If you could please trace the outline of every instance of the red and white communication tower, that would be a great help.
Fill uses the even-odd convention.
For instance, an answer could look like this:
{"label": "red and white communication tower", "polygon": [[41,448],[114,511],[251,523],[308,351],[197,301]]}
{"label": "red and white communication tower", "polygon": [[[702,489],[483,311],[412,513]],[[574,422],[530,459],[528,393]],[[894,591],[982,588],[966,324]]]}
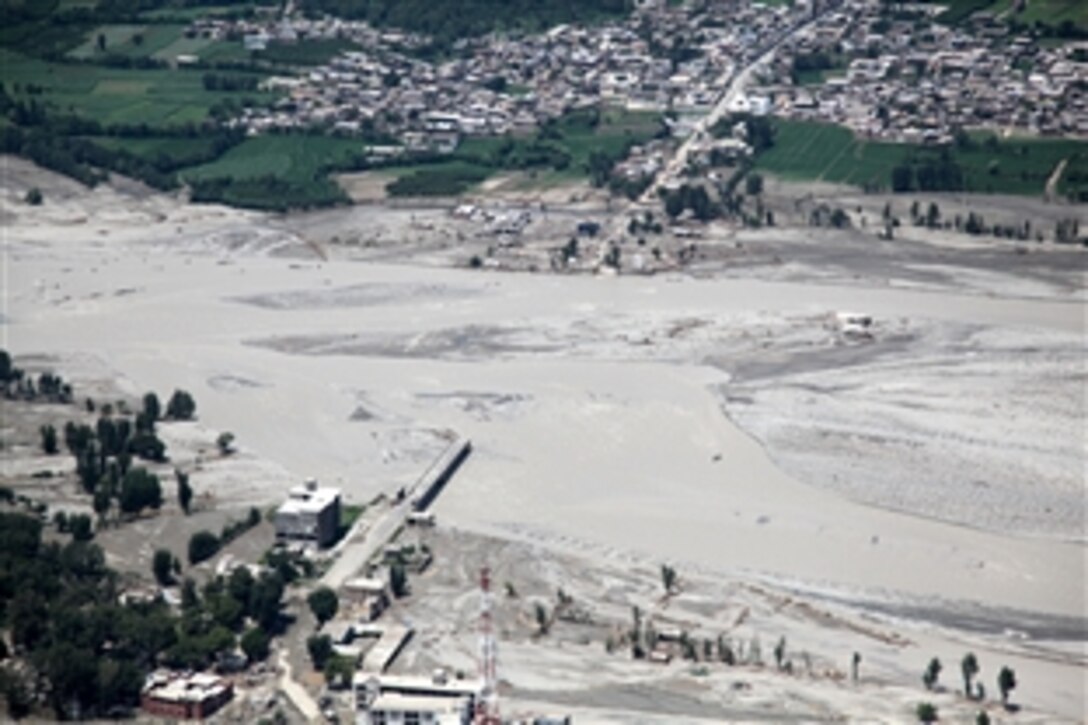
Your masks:
{"label": "red and white communication tower", "polygon": [[496,645],[494,637],[492,608],[493,602],[491,590],[490,571],[488,567],[483,567],[480,573],[481,603],[480,626],[480,674],[483,681],[483,688],[477,707],[474,722],[478,725],[502,725],[499,713],[496,673]]}

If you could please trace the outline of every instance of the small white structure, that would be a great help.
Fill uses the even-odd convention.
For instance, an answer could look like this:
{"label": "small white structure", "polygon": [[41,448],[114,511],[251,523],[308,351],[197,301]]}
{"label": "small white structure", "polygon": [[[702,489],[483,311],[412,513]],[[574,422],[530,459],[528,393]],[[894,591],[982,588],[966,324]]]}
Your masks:
{"label": "small white structure", "polygon": [[340,520],[340,489],[318,486],[316,480],[310,479],[304,484],[290,489],[287,501],[278,508],[275,518],[275,525],[277,540],[311,541],[322,547],[329,545],[336,541]]}
{"label": "small white structure", "polygon": [[353,605],[365,621],[371,622],[378,618],[390,602],[390,596],[386,582],[381,579],[359,577],[348,580],[343,587],[343,597],[345,601]]}

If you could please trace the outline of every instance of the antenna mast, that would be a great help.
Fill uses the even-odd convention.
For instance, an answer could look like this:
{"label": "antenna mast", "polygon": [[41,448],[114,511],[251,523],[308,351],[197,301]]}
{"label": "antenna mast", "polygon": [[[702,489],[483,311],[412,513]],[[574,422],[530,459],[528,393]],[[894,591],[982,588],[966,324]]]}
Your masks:
{"label": "antenna mast", "polygon": [[496,658],[497,650],[494,637],[492,608],[493,600],[491,589],[490,569],[485,566],[480,573],[481,604],[480,625],[480,674],[483,681],[483,689],[477,707],[474,721],[475,725],[501,725],[501,719],[499,715],[496,673]]}

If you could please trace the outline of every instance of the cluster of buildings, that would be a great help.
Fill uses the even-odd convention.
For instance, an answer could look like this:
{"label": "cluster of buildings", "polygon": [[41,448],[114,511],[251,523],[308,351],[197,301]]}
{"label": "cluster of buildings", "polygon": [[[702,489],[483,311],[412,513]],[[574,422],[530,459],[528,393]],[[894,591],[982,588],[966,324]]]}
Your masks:
{"label": "cluster of buildings", "polygon": [[405,33],[379,32],[361,22],[296,18],[238,21],[208,21],[225,37],[239,37],[254,49],[306,39],[335,37],[353,40],[359,46],[302,75],[269,79],[268,84],[285,92],[285,97],[271,108],[248,108],[236,122],[255,133],[279,129],[321,128],[348,135],[383,135],[402,149],[451,151],[463,137],[527,133],[573,109],[604,104],[632,110],[673,111],[682,127],[684,114],[703,114],[717,102],[724,85],[739,65],[748,62],[812,14],[817,0],[805,0],[792,4],[763,5],[745,0],[701,6],[646,0],[624,21],[585,27],[562,25],[540,35],[490,36],[459,41],[453,58],[435,64],[413,56],[411,51],[425,40]]}
{"label": "cluster of buildings", "polygon": [[[776,55],[760,86],[747,97],[778,116],[838,123],[865,137],[908,142],[950,142],[957,129],[1013,130],[1042,135],[1088,135],[1088,43],[1071,43],[1047,48],[1028,35],[1014,33],[1007,21],[982,12],[973,16],[967,24],[951,26],[933,20],[941,6],[898,5],[868,0],[850,0],[836,12],[828,13],[811,26],[792,35]],[[828,66],[823,83],[798,83],[797,68]]]}

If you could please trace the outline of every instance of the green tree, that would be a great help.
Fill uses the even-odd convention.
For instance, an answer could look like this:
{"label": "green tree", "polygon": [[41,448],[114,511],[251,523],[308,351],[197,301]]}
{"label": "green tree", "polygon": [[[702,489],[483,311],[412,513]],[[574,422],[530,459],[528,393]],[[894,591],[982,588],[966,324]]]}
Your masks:
{"label": "green tree", "polygon": [[180,469],[175,469],[175,476],[177,483],[177,489],[179,504],[186,516],[190,514],[190,507],[193,495],[193,491],[189,483],[189,475]]}
{"label": "green tree", "polygon": [[988,715],[984,710],[980,710],[977,714],[975,720],[975,725],[991,725],[991,721]]}
{"label": "green tree", "polygon": [[331,639],[328,635],[316,635],[308,638],[307,643],[307,648],[315,669],[320,671],[323,670],[330,657],[332,656],[333,650]]}
{"label": "green tree", "polygon": [[781,636],[773,651],[777,667],[780,671],[784,667],[786,647],[786,640],[785,636]]}
{"label": "green tree", "polygon": [[69,517],[68,525],[74,541],[90,541],[94,536],[94,530],[92,524],[91,517],[86,514],[79,514]]}
{"label": "green tree", "polygon": [[166,445],[153,433],[142,431],[139,432],[128,441],[127,447],[128,451],[145,460],[158,462],[162,462],[166,460]]}
{"label": "green tree", "polygon": [[85,492],[93,494],[103,474],[101,452],[96,442],[92,439],[87,442],[85,447],[77,456],[77,473]]}
{"label": "green tree", "polygon": [[970,652],[966,654],[961,662],[961,670],[964,682],[964,691],[966,696],[970,698],[972,693],[971,686],[971,680],[979,671],[979,665],[976,656]]}
{"label": "green tree", "polygon": [[1002,701],[1003,705],[1007,708],[1008,704],[1009,693],[1016,688],[1017,684],[1014,670],[1004,665],[998,674],[998,686],[1001,693]]}
{"label": "green tree", "polygon": [[284,581],[278,573],[268,573],[261,576],[254,586],[250,604],[251,605],[250,614],[257,622],[261,628],[270,633],[276,632],[279,628],[281,603],[284,590]]}
{"label": "green tree", "polygon": [[233,451],[232,446],[235,437],[233,433],[227,432],[223,432],[218,435],[216,443],[221,455],[227,456]]}
{"label": "green tree", "polygon": [[40,189],[36,187],[31,187],[26,193],[24,197],[25,203],[32,206],[37,206],[43,204],[43,195]]}
{"label": "green tree", "polygon": [[11,356],[5,349],[0,349],[0,383],[7,383],[13,379],[13,372],[14,370]]}
{"label": "green tree", "polygon": [[171,419],[178,420],[190,420],[194,416],[196,408],[195,402],[189,393],[181,390],[175,390],[168,402],[166,410],[166,416]]}
{"label": "green tree", "polygon": [[661,567],[661,578],[663,587],[667,596],[673,593],[676,583],[676,572],[674,568],[668,565],[663,564]]}
{"label": "green tree", "polygon": [[161,418],[161,405],[158,396],[153,392],[147,392],[143,398],[143,412],[147,419],[153,423]]}
{"label": "green tree", "polygon": [[671,219],[675,219],[683,213],[685,206],[683,197],[677,191],[667,191],[664,197],[665,212]]}
{"label": "green tree", "polygon": [[212,533],[206,530],[202,530],[193,534],[190,538],[188,546],[188,556],[190,564],[195,565],[212,557],[219,551],[220,543],[219,539]]}
{"label": "green tree", "polygon": [[536,622],[538,634],[542,636],[547,634],[549,629],[549,616],[547,608],[541,602],[536,602],[534,605],[534,617]]}
{"label": "green tree", "polygon": [[929,663],[923,675],[923,682],[927,690],[932,690],[936,687],[942,667],[938,658],[934,657]]}
{"label": "green tree", "polygon": [[330,587],[321,587],[311,592],[307,599],[310,608],[320,625],[334,618],[338,608],[338,601],[336,593]]}
{"label": "green tree", "polygon": [[228,592],[233,599],[246,605],[248,611],[248,604],[251,598],[254,585],[254,580],[252,574],[248,568],[244,566],[239,566],[232,571],[227,583]]}
{"label": "green tree", "polygon": [[94,493],[93,502],[93,507],[96,514],[103,520],[107,516],[112,505],[112,498],[107,487],[103,486],[98,488]]}
{"label": "green tree", "polygon": [[264,660],[269,654],[270,637],[266,632],[259,628],[249,628],[242,637],[240,643],[242,649],[251,662],[256,662]]}
{"label": "green tree", "polygon": [[41,426],[40,430],[41,440],[41,446],[44,453],[48,455],[55,455],[58,451],[58,442],[57,431],[53,425],[49,424]]}
{"label": "green tree", "polygon": [[351,658],[339,656],[334,654],[326,661],[324,669],[325,679],[329,687],[336,689],[340,689],[349,687],[356,668],[356,664]]}
{"label": "green tree", "polygon": [[21,720],[30,714],[33,703],[32,693],[19,675],[12,671],[6,670],[0,670],[0,688],[7,704],[7,713],[13,720]]}
{"label": "green tree", "polygon": [[135,513],[147,508],[159,509],[163,503],[161,486],[157,476],[141,468],[129,470],[121,481],[120,504],[121,510],[126,513]]}
{"label": "green tree", "polygon": [[746,178],[745,191],[748,196],[757,196],[761,194],[763,190],[764,182],[763,178],[760,174],[754,173],[749,173]]}
{"label": "green tree", "polygon": [[396,562],[390,566],[389,572],[390,580],[390,587],[395,597],[400,598],[407,594],[407,574],[404,566],[401,562]]}
{"label": "green tree", "polygon": [[155,578],[158,583],[163,586],[167,586],[173,581],[172,570],[174,558],[169,550],[160,548],[155,551],[152,560],[152,570]]}
{"label": "green tree", "polygon": [[919,703],[916,708],[916,715],[918,720],[923,723],[932,723],[938,720],[937,708],[932,703]]}

